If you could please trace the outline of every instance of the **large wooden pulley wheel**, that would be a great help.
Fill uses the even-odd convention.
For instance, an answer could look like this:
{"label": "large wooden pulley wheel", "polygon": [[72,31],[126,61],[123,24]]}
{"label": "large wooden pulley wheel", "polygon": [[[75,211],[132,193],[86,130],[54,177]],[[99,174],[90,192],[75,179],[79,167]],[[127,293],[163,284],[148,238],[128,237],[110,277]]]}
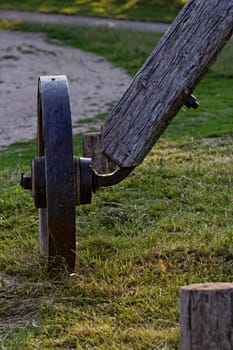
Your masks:
{"label": "large wooden pulley wheel", "polygon": [[48,255],[50,267],[54,267],[63,260],[70,270],[74,270],[75,260],[75,183],[71,115],[69,97],[68,84],[65,76],[57,76],[53,77],[48,76],[44,77],[40,77],[38,85],[38,156],[33,160],[32,167],[32,192],[36,206],[39,208],[39,217],[40,245],[41,253]]}

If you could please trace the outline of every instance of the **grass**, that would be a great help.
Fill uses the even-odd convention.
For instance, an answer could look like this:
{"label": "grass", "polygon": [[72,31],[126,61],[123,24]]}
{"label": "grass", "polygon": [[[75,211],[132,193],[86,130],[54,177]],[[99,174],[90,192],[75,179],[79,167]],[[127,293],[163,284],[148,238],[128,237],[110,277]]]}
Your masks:
{"label": "grass", "polygon": [[26,0],[22,2],[11,0],[6,1],[2,0],[0,4],[1,9],[19,10],[26,11],[31,11],[47,13],[60,13],[72,15],[108,17],[120,19],[124,19],[148,21],[171,22],[177,14],[180,9],[185,2],[185,0],[151,0],[153,1],[145,0],[129,0],[125,1],[119,0],[111,1],[101,0],[97,1],[83,0],[75,0],[77,1],[70,0],[66,1],[58,0],[46,0],[42,2],[38,0],[30,1],[32,0]]}
{"label": "grass", "polygon": [[48,25],[32,23],[12,22],[0,20],[0,28],[5,29],[45,33],[49,41],[59,40],[59,44],[77,47],[86,51],[91,51],[97,54],[105,57],[119,67],[126,69],[128,73],[132,75],[135,74],[139,67],[144,61],[161,36],[160,34],[155,34],[139,32],[133,32],[125,30],[106,29],[105,27],[98,27],[98,31],[95,27],[81,26],[73,27],[72,31],[68,25],[68,27],[64,26]]}
{"label": "grass", "polygon": [[[57,44],[75,47],[86,51],[90,51],[104,57],[110,61],[115,65],[124,69],[131,75],[134,75],[161,38],[161,34],[132,31],[121,29],[113,29],[104,27],[74,26],[70,30],[70,26],[49,25],[34,23],[26,23],[18,21],[12,22],[0,19],[0,29],[30,32],[40,32],[45,34],[48,40]],[[219,77],[217,78],[231,79],[233,76],[233,68],[230,63],[233,53],[233,46],[231,42],[224,48],[224,54],[220,55],[217,62],[211,71],[211,78]]]}
{"label": "grass", "polygon": [[[179,286],[197,282],[232,281],[233,261],[233,209],[231,204],[233,199],[232,184],[233,162],[232,150],[233,144],[232,123],[232,66],[228,57],[232,57],[233,45],[231,40],[212,70],[194,92],[201,103],[197,111],[182,110],[141,165],[123,182],[111,188],[102,189],[95,194],[91,205],[77,207],[77,261],[75,273],[71,275],[64,273],[55,277],[48,276],[45,261],[39,254],[37,213],[28,194],[19,187],[20,172],[29,170],[29,163],[35,155],[35,141],[11,145],[0,152],[0,225],[1,229],[0,248],[0,303],[1,349],[135,349],[179,349]],[[130,74],[134,74],[159,38],[153,34],[91,28],[86,30],[76,27],[72,30],[54,26],[14,24],[1,21],[1,27],[16,30],[44,31],[50,40],[59,39],[63,45],[71,45],[103,55],[115,64],[126,69]],[[81,154],[81,135],[74,135],[75,154]]]}

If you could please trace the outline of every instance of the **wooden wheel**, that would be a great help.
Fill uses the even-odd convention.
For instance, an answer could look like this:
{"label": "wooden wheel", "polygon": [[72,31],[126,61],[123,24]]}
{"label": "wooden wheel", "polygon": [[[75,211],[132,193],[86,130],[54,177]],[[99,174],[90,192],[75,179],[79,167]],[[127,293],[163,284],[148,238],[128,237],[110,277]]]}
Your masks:
{"label": "wooden wheel", "polygon": [[40,245],[41,253],[48,255],[50,267],[56,267],[57,263],[63,260],[68,266],[69,270],[73,271],[75,264],[75,185],[72,133],[71,114],[70,109],[68,85],[67,80],[65,76],[48,76],[39,78],[38,89],[38,157],[33,161],[34,175],[32,181],[40,183],[41,192],[39,197],[37,194],[37,207],[39,207],[39,217]]}

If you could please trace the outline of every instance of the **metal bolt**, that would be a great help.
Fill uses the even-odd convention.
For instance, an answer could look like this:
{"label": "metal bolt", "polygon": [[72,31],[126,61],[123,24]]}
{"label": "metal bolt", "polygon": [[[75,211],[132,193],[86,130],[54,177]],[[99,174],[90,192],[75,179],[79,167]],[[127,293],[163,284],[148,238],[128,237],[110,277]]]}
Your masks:
{"label": "metal bolt", "polygon": [[25,173],[21,173],[21,179],[20,183],[21,187],[22,187],[27,190],[31,190],[32,188],[32,179],[30,175],[26,175]]}
{"label": "metal bolt", "polygon": [[195,96],[191,95],[190,95],[185,103],[185,106],[189,107],[187,108],[192,108],[197,109],[199,105],[199,104]]}

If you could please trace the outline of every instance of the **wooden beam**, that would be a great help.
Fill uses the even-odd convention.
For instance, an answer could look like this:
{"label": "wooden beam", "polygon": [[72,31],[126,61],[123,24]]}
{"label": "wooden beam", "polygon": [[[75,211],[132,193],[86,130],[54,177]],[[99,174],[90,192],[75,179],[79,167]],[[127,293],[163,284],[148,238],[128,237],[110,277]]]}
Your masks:
{"label": "wooden beam", "polygon": [[88,132],[83,135],[83,156],[87,158],[91,158],[92,160],[92,166],[95,171],[100,174],[107,174],[112,172],[116,170],[117,169],[117,165],[106,158],[101,152],[101,132]]}
{"label": "wooden beam", "polygon": [[128,88],[105,121],[102,136],[102,151],[105,156],[122,167],[130,167],[138,165],[142,161],[180,109],[185,103],[190,94],[215,60],[217,55],[221,50],[233,33],[233,2],[228,0],[190,0],[183,8],[175,20],[134,78]]}

